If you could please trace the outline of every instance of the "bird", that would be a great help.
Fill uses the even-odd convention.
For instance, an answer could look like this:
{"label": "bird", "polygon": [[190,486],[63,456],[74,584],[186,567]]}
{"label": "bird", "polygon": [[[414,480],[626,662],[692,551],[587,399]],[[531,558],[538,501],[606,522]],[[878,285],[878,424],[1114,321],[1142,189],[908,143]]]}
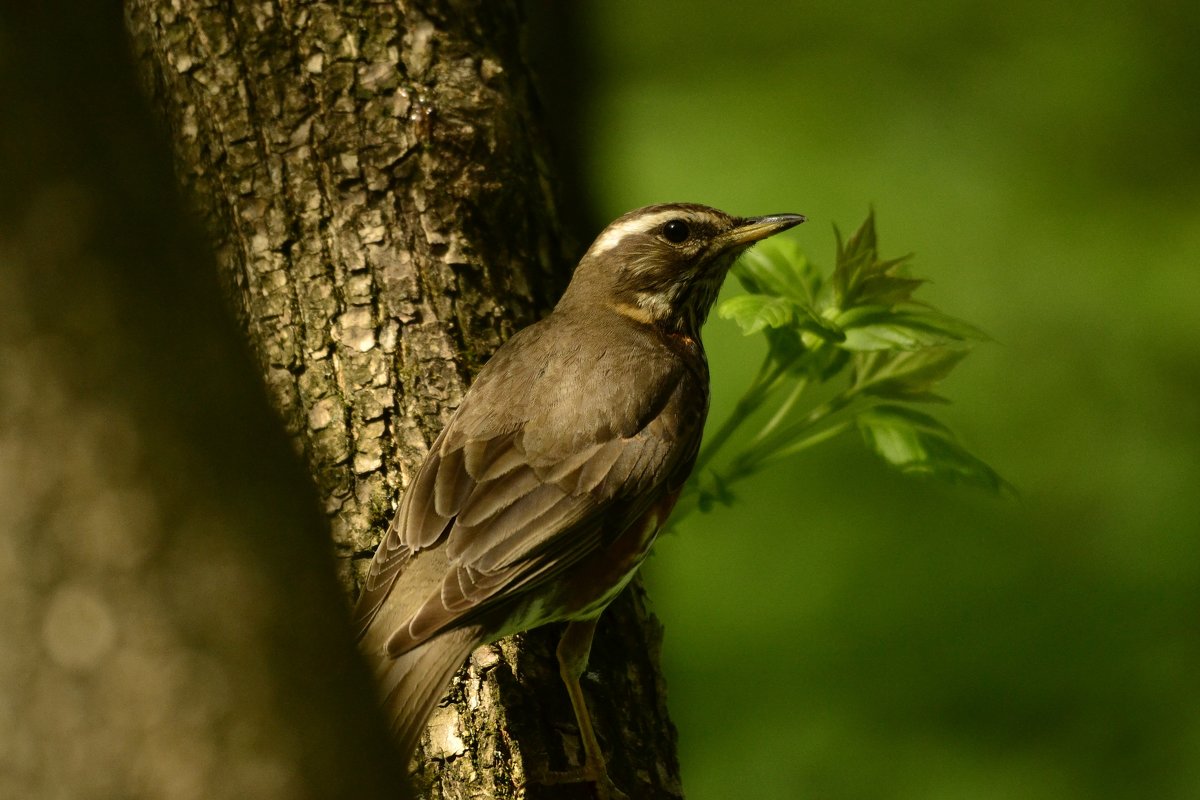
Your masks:
{"label": "bird", "polygon": [[383,703],[401,756],[411,761],[427,722],[458,669],[477,646],[553,622],[567,623],[556,652],[560,670],[576,718],[585,757],[577,779],[593,781],[601,798],[624,797],[610,779],[580,684],[599,615],[629,582],[649,552],[696,461],[709,402],[709,368],[699,332],[734,261],[752,244],[806,221],[796,213],[741,218],[697,203],[670,203],[643,207],[620,216],[602,231],[581,258],[559,302],[546,317],[514,334],[484,365],[414,475],[373,558],[352,617],[359,643],[375,670]]}

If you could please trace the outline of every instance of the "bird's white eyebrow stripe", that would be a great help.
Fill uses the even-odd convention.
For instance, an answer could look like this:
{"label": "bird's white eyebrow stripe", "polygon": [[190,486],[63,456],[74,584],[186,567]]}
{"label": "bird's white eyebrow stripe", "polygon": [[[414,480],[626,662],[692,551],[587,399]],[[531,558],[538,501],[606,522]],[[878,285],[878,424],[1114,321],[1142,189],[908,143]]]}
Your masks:
{"label": "bird's white eyebrow stripe", "polygon": [[614,248],[628,235],[638,233],[645,233],[660,224],[670,219],[683,216],[678,209],[668,209],[649,215],[640,215],[611,226],[602,233],[589,249],[588,255],[598,255]]}

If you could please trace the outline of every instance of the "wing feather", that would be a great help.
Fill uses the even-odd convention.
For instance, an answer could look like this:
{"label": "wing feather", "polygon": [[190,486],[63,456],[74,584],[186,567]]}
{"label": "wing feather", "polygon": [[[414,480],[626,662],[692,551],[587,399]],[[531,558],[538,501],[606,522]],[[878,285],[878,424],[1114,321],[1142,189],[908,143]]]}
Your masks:
{"label": "wing feather", "polygon": [[434,488],[433,509],[437,516],[448,519],[461,513],[463,504],[474,488],[475,483],[465,468],[463,450],[457,449],[443,454],[437,467]]}
{"label": "wing feather", "polygon": [[438,513],[436,502],[438,478],[441,471],[441,459],[435,447],[430,453],[404,497],[398,518],[400,525],[393,524],[389,537],[394,533],[399,539],[399,544],[408,550],[415,552],[432,546],[440,540],[451,520],[451,516]]}
{"label": "wing feather", "polygon": [[614,442],[610,440],[600,442],[581,448],[564,458],[534,466],[539,478],[545,482],[565,486],[573,485],[577,483],[576,479],[579,472],[600,451]]}
{"label": "wing feather", "polygon": [[574,491],[581,493],[591,493],[603,482],[615,478],[624,480],[631,476],[618,471],[614,475],[614,468],[622,457],[633,451],[645,451],[649,442],[639,434],[627,439],[613,439],[603,444],[578,470],[574,475]]}
{"label": "wing feather", "polygon": [[[545,540],[557,539],[569,532],[572,537],[579,535],[574,529],[582,518],[595,514],[598,509],[584,497],[564,493],[557,486],[543,485],[520,503],[509,506],[503,513],[488,521],[486,535],[480,535],[482,531],[465,528],[451,530],[450,553],[458,553],[457,560],[475,565],[480,569],[490,573],[506,569],[537,548]],[[493,531],[505,535],[492,536]]]}
{"label": "wing feather", "polygon": [[506,442],[506,446],[496,449],[493,461],[480,473],[476,479],[480,483],[497,480],[517,468],[526,465],[527,461],[525,454],[516,446],[516,442]]}
{"label": "wing feather", "polygon": [[[461,510],[455,523],[454,529],[467,528],[477,528],[495,519],[514,505],[519,507],[528,504],[533,497],[535,506],[547,488],[552,496],[564,494],[558,487],[542,482],[534,470],[526,465],[508,472],[499,478],[477,484]],[[489,538],[503,538],[501,533],[488,533]],[[521,516],[528,516],[518,508],[516,513]],[[454,552],[454,537],[451,535],[451,547]]]}

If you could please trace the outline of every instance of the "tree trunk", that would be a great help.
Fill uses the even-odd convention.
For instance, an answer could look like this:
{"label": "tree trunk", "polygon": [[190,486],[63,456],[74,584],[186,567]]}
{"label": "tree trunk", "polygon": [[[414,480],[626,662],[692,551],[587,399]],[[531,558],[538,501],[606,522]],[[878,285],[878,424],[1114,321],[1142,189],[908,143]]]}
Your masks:
{"label": "tree trunk", "polygon": [[[279,413],[312,472],[329,518],[342,581],[349,600],[396,505],[396,499],[479,366],[505,338],[549,309],[579,248],[567,240],[556,216],[555,186],[532,84],[519,48],[524,20],[510,2],[284,3],[237,4],[196,0],[127,0],[127,21],[146,86],[172,133],[179,172],[217,247],[223,277]],[[587,786],[542,785],[540,776],[578,764],[582,750],[553,656],[555,630],[538,632],[478,649],[454,682],[450,702],[435,714],[420,763],[421,790],[429,797],[588,797]],[[679,797],[678,769],[658,664],[659,630],[637,585],[604,616],[585,685],[615,781],[635,798]]]}

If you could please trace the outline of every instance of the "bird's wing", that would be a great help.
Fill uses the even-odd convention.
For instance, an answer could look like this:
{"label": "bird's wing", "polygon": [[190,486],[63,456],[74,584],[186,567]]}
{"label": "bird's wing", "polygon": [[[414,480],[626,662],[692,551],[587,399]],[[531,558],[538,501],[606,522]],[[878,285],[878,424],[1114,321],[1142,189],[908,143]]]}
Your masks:
{"label": "bird's wing", "polygon": [[[463,438],[452,422],[434,446],[404,498],[395,520],[376,554],[355,614],[361,636],[384,607],[395,605],[378,622],[397,627],[388,633],[394,655],[527,589],[551,579],[577,563],[640,517],[694,455],[699,431],[683,440],[657,416],[630,436],[612,434],[550,458],[527,452],[523,428],[487,437]],[[407,589],[396,578],[411,571],[423,596],[389,599],[389,594]]]}

